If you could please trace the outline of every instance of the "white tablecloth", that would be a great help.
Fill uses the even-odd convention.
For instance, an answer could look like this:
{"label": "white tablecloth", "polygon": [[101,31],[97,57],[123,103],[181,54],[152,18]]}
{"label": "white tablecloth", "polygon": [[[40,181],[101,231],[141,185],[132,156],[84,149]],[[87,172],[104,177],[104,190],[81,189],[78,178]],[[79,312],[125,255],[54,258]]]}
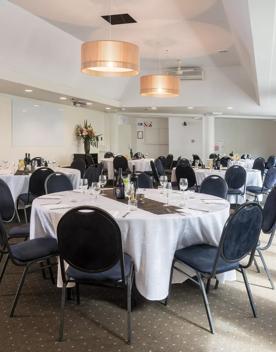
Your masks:
{"label": "white tablecloth", "polygon": [[[225,177],[226,170],[203,169],[202,169],[194,169],[197,183],[197,185],[201,185],[202,181],[207,177],[210,175],[218,175],[222,177],[222,178],[226,178]],[[257,186],[261,187],[262,185],[262,178],[261,171],[253,169],[246,169],[247,176],[246,177],[246,186]],[[245,203],[246,199],[246,194],[243,196],[239,196],[238,201],[239,204]],[[176,182],[175,168],[174,167],[172,171],[171,180],[172,182]],[[231,204],[236,202],[235,196],[229,196],[229,200]]]}
{"label": "white tablecloth", "polygon": [[[136,285],[140,293],[149,300],[162,300],[168,295],[170,272],[175,250],[195,244],[206,243],[217,245],[219,241],[224,224],[229,214],[229,203],[221,199],[216,203],[218,198],[197,193],[191,193],[187,202],[187,206],[198,210],[185,209],[186,213],[156,215],[140,209],[133,211],[126,217],[121,217],[128,211],[128,206],[115,200],[101,196],[96,200],[90,195],[72,191],[59,194],[61,203],[53,206],[54,200],[39,198],[33,202],[31,217],[31,239],[46,236],[56,237],[56,230],[59,220],[68,209],[51,209],[51,208],[63,206],[73,207],[81,205],[90,205],[103,208],[116,218],[121,230],[124,251],[133,257],[135,265],[135,271]],[[166,196],[160,195],[159,190],[146,190],[146,197],[164,202]],[[178,204],[183,195],[179,192],[174,191],[172,196]],[[208,200],[214,203],[207,204]]]}
{"label": "white tablecloth", "polygon": [[[129,160],[128,161],[128,166],[131,171],[132,171],[133,167],[133,164],[135,167],[135,171],[143,172],[147,171],[151,171],[150,161],[154,159],[146,158],[145,159]],[[113,158],[105,158],[100,161],[103,163],[104,167],[104,169],[107,169],[108,175],[108,179],[113,179],[114,177]]]}
{"label": "white tablecloth", "polygon": [[[15,202],[20,194],[28,192],[30,175],[14,175],[14,173],[10,170],[0,170],[0,178],[4,180],[8,185],[11,191],[13,198]],[[80,171],[78,170],[73,169],[69,168],[54,168],[54,171],[61,172],[65,173],[70,179],[72,183],[74,189],[75,189],[79,188],[80,182]]]}

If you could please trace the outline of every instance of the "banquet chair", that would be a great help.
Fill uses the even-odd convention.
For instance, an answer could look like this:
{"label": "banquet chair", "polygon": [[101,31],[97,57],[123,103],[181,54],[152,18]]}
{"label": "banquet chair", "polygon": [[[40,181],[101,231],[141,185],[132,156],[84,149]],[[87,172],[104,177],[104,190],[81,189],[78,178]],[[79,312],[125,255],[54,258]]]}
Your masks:
{"label": "banquet chair", "polygon": [[26,275],[34,264],[42,264],[38,269],[39,271],[43,265],[44,269],[49,269],[50,274],[53,284],[55,283],[52,268],[51,258],[58,255],[58,250],[57,241],[50,237],[39,238],[22,242],[15,244],[10,245],[8,235],[3,225],[1,218],[0,219],[0,253],[7,254],[12,263],[17,266],[24,267],[24,270],[20,279],[10,312],[10,317],[13,317],[18,301],[21,291],[25,281]]}
{"label": "banquet chair", "polygon": [[44,159],[41,157],[35,157],[31,159],[31,165],[33,166],[42,167],[44,162]]}
{"label": "banquet chair", "polygon": [[215,153],[211,153],[209,156],[209,159],[217,159],[218,157],[219,156]]}
{"label": "banquet chair", "polygon": [[32,203],[35,198],[45,194],[45,188],[44,186],[46,178],[54,171],[52,169],[45,167],[43,167],[36,170],[31,174],[29,182],[29,186],[28,193],[24,193],[19,195],[17,199],[17,209],[22,208],[23,208],[24,212],[25,220],[26,224],[28,222],[27,213],[26,209],[30,207],[31,207]]}
{"label": "banquet chair", "polygon": [[86,168],[86,164],[84,159],[79,158],[75,158],[77,159],[74,159],[70,166],[70,168],[72,168],[80,171],[81,177],[82,179]]}
{"label": "banquet chair", "polygon": [[266,169],[269,169],[273,167],[276,167],[276,156],[272,155],[267,159],[266,165]]}
{"label": "banquet chair", "polygon": [[91,166],[87,168],[84,175],[84,179],[87,179],[88,183],[88,188],[90,188],[93,182],[99,182],[99,177],[102,171],[102,167],[100,166]]}
{"label": "banquet chair", "polygon": [[[215,332],[214,325],[205,287],[203,282],[203,278],[207,279],[207,283],[218,274],[225,273],[229,271],[236,270],[242,274],[249,300],[254,317],[257,317],[256,309],[245,270],[250,267],[253,261],[261,230],[262,222],[262,208],[256,203],[245,203],[231,216],[228,219],[224,227],[218,247],[208,244],[191,245],[192,246],[177,250],[174,257],[173,268],[183,271],[175,267],[176,261],[184,264],[195,271],[197,279],[195,279],[187,273],[185,273],[192,281],[200,287],[201,292],[203,299],[211,333]],[[246,263],[240,261],[246,257],[249,258]]]}
{"label": "banquet chair", "polygon": [[164,156],[159,156],[158,158],[160,159],[164,169],[166,168],[166,157]]}
{"label": "banquet chair", "polygon": [[265,159],[261,157],[259,157],[255,159],[253,165],[252,169],[260,170],[261,172],[262,177],[263,177],[265,170]]}
{"label": "banquet chair", "polygon": [[71,181],[67,175],[63,173],[59,172],[54,172],[47,177],[45,181],[45,192],[46,194],[60,192],[67,191],[71,191],[73,190],[73,186]]}
{"label": "banquet chair", "polygon": [[200,159],[199,155],[195,154],[191,155],[193,156],[192,166],[195,166],[197,161],[198,161],[198,166],[200,166],[200,168],[203,164],[202,160]]}
{"label": "banquet chair", "polygon": [[269,270],[267,266],[262,252],[270,248],[272,244],[275,235],[276,227],[276,188],[275,186],[269,194],[266,200],[263,210],[263,214],[262,233],[269,236],[268,240],[264,246],[260,242],[258,243],[256,256],[260,257],[266,274],[270,283],[272,289],[275,289],[274,284]]}
{"label": "banquet chair", "polygon": [[175,174],[177,182],[178,187],[179,185],[179,180],[182,178],[186,178],[188,181],[188,189],[192,190],[193,188],[196,192],[198,188],[196,178],[195,173],[192,167],[190,166],[184,166],[180,165],[176,167]]}
{"label": "banquet chair", "polygon": [[160,186],[160,180],[158,172],[155,164],[154,161],[153,162],[151,159],[150,164],[152,171],[153,179],[156,187],[157,185],[157,187]]}
{"label": "banquet chair", "polygon": [[143,159],[144,157],[144,156],[141,152],[137,152],[133,155],[133,159],[138,159],[136,160],[140,159]]}
{"label": "banquet chair", "polygon": [[165,175],[165,170],[161,161],[158,157],[157,159],[154,160],[154,163],[159,176],[161,176]]}
{"label": "banquet chair", "polygon": [[91,154],[85,154],[85,158],[86,168],[88,168],[90,166],[95,164],[93,157],[92,158]]}
{"label": "banquet chair", "polygon": [[[89,206],[83,206],[72,209],[65,214],[58,223],[57,232],[60,257],[62,282],[63,282],[62,291],[60,320],[59,337],[59,341],[63,341],[65,298],[67,283],[74,282],[76,285],[77,303],[80,304],[79,285],[84,284],[109,286],[123,288],[127,293],[127,327],[128,325],[127,341],[131,343],[131,297],[134,272],[133,262],[130,256],[123,253],[121,234],[120,228],[114,218],[101,209]],[[65,266],[65,261],[68,265],[67,269]]]}
{"label": "banquet chair", "polygon": [[243,196],[245,194],[246,184],[246,171],[242,166],[236,165],[232,166],[226,170],[225,176],[225,180],[227,184],[228,188],[228,193],[227,191],[228,196],[234,195],[236,200],[235,206],[236,205],[237,207],[238,202],[238,198],[239,196]]}
{"label": "banquet chair", "polygon": [[115,179],[118,175],[120,167],[121,167],[123,176],[125,176],[131,173],[131,172],[128,166],[128,162],[125,156],[121,155],[116,155],[113,160],[114,173]]}
{"label": "banquet chair", "polygon": [[166,160],[166,164],[165,168],[166,170],[170,170],[172,169],[173,161],[173,156],[172,154],[168,154]]}
{"label": "banquet chair", "polygon": [[222,167],[228,167],[228,164],[231,159],[231,158],[227,156],[223,156],[220,160],[220,163]]}
{"label": "banquet chair", "polygon": [[248,186],[246,189],[247,194],[255,197],[255,201],[259,202],[258,197],[258,196],[266,194],[276,185],[276,167],[271,167],[273,168],[268,169],[263,181],[263,185],[261,187],[257,186]]}
{"label": "banquet chair", "polygon": [[211,195],[219,197],[224,199],[228,199],[227,198],[228,187],[226,181],[221,177],[217,175],[211,175],[207,177],[206,177],[201,184],[200,189],[200,193],[208,194]]}
{"label": "banquet chair", "polygon": [[176,164],[176,168],[178,166],[191,166],[190,163],[190,161],[186,158],[179,157]]}
{"label": "banquet chair", "polygon": [[109,151],[110,152],[106,152],[104,155],[104,158],[113,158],[114,156],[114,154],[113,153]]}
{"label": "banquet chair", "polygon": [[153,188],[153,182],[151,177],[145,173],[142,173],[138,175],[137,180],[137,187],[140,188]]}

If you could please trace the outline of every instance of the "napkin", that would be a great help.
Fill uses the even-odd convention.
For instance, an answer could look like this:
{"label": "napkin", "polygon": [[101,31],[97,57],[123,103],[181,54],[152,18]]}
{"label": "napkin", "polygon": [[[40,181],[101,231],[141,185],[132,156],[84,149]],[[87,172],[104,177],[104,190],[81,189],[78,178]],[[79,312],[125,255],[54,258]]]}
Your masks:
{"label": "napkin", "polygon": [[62,196],[60,195],[44,195],[38,198],[42,199],[61,199]]}
{"label": "napkin", "polygon": [[204,199],[203,202],[207,204],[224,204],[227,202],[223,199],[212,199],[214,200],[210,199]]}

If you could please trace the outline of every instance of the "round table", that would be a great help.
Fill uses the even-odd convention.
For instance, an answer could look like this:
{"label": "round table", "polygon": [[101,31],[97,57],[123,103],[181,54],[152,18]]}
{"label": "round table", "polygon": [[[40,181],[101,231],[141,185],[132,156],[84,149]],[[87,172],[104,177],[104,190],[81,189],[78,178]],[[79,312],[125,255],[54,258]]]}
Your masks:
{"label": "round table", "polygon": [[[132,171],[134,165],[135,167],[135,171],[141,172],[150,171],[151,171],[151,167],[150,162],[154,159],[148,158],[144,158],[142,159],[128,160],[128,166],[131,171]],[[100,160],[103,164],[105,170],[106,169],[108,173],[108,179],[113,179],[114,177],[114,171],[113,162],[114,158],[105,158]]]}
{"label": "round table", "polygon": [[[165,206],[166,198],[159,190],[144,190],[146,199],[145,203],[150,200],[158,202],[159,208],[163,211],[163,215],[144,210],[139,208],[131,212],[126,204],[102,195],[96,199],[88,192],[82,193],[76,191],[57,193],[55,199],[47,199],[47,195],[35,199],[32,206],[30,235],[31,239],[46,236],[57,237],[56,233],[57,225],[63,214],[71,208],[82,205],[97,206],[109,212],[116,220],[121,230],[124,251],[133,258],[135,265],[135,277],[137,289],[146,298],[150,300],[161,300],[167,297],[169,285],[170,272],[175,250],[196,244],[205,243],[218,246],[224,224],[228,217],[230,204],[226,201],[213,196],[197,193],[188,192],[185,208],[177,208],[177,211],[172,211],[170,207]],[[172,191],[169,200],[170,204],[179,205],[183,198],[183,193],[176,191]],[[58,278],[58,286],[62,285],[59,273]]]}
{"label": "round table", "polygon": [[[13,171],[9,169],[4,169],[6,170],[0,170],[0,178],[6,182],[10,189],[15,203],[17,199],[20,194],[28,192],[30,175],[14,175]],[[63,168],[57,167],[52,170],[56,172],[61,172],[67,175],[71,181],[74,189],[75,189],[79,188],[81,179],[80,172],[79,170],[68,168]]]}

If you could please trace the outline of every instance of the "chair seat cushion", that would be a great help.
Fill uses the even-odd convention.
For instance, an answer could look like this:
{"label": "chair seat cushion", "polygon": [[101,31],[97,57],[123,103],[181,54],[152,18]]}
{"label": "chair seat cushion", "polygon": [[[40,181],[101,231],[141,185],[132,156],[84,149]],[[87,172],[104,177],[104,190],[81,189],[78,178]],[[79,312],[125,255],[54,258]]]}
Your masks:
{"label": "chair seat cushion", "polygon": [[29,236],[30,228],[30,224],[24,224],[20,225],[17,225],[12,227],[8,232],[8,237],[10,238],[25,237]]}
{"label": "chair seat cushion", "polygon": [[248,186],[246,189],[246,191],[254,194],[261,194],[267,192],[265,191],[269,191],[267,189],[257,186]]}
{"label": "chair seat cushion", "polygon": [[239,195],[243,194],[242,190],[238,189],[235,189],[229,188],[227,194],[234,195]]}
{"label": "chair seat cushion", "polygon": [[18,201],[22,202],[25,205],[31,204],[36,197],[30,193],[23,193],[18,196]]}
{"label": "chair seat cushion", "polygon": [[48,238],[39,238],[23,242],[13,245],[10,247],[12,254],[17,261],[26,262],[31,261],[51,255],[58,254],[58,247],[56,239],[46,237]]}
{"label": "chair seat cushion", "polygon": [[[68,267],[67,272],[68,277],[73,279],[77,281],[81,281],[85,282],[92,281],[121,281],[122,278],[121,273],[120,261],[118,261],[118,263],[112,268],[106,271],[98,273],[89,273],[81,271],[78,270],[70,266]],[[132,264],[132,260],[130,256],[126,254],[124,254],[125,274],[126,278],[130,275]]]}
{"label": "chair seat cushion", "polygon": [[[189,266],[195,270],[202,273],[211,274],[213,269],[214,262],[217,254],[218,248],[207,244],[200,245],[196,245],[192,246],[182,249],[175,251],[175,258],[180,261]],[[239,268],[239,262],[229,263],[225,262],[220,256],[216,269],[216,273],[221,273],[232,270]]]}

